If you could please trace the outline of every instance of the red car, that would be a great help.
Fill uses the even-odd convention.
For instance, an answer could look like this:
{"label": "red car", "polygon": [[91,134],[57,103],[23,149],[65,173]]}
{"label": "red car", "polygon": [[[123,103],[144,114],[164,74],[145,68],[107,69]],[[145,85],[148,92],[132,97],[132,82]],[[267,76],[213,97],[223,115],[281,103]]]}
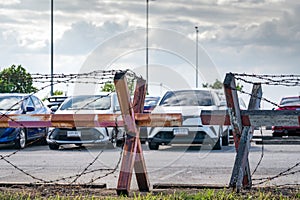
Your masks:
{"label": "red car", "polygon": [[[300,110],[300,96],[295,96],[291,97],[283,97],[280,102],[279,106],[281,106],[276,110]],[[273,137],[280,137],[286,135],[299,135],[300,131],[300,126],[274,126],[272,127],[273,133]]]}

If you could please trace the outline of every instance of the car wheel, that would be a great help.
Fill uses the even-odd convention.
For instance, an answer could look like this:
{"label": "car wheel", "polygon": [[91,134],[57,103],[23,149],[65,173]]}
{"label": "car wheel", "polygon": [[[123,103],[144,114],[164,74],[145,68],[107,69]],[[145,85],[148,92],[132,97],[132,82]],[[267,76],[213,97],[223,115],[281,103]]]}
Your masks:
{"label": "car wheel", "polygon": [[41,138],[40,139],[39,143],[42,145],[47,145],[48,144],[46,138],[46,136]]}
{"label": "car wheel", "polygon": [[222,139],[220,137],[219,138],[215,144],[213,144],[213,148],[211,149],[216,150],[221,150],[222,143],[221,145]]}
{"label": "car wheel", "polygon": [[229,144],[229,129],[226,134],[227,135],[222,136],[222,146],[228,146]]}
{"label": "car wheel", "polygon": [[158,150],[159,148],[159,144],[155,142],[149,142],[148,145],[150,150]]}
{"label": "car wheel", "polygon": [[59,149],[59,145],[54,143],[50,143],[49,146],[50,149],[53,150],[58,150]]}
{"label": "car wheel", "polygon": [[272,135],[274,137],[282,137],[282,134],[277,132],[273,132]]}
{"label": "car wheel", "polygon": [[19,135],[15,142],[14,148],[15,147],[17,149],[21,149],[25,148],[27,140],[26,137],[27,139],[26,135],[26,131],[24,129],[20,129],[19,131]]}
{"label": "car wheel", "polygon": [[110,144],[109,142],[107,145],[108,148],[113,149],[117,148],[117,143],[115,139],[112,139]]}

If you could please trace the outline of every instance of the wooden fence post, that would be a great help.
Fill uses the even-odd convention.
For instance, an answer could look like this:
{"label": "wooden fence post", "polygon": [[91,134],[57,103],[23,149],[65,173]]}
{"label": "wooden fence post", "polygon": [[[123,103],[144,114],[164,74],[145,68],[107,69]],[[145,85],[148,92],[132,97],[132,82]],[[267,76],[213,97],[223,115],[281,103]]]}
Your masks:
{"label": "wooden fence post", "polygon": [[149,191],[149,183],[146,169],[142,149],[141,144],[139,138],[139,130],[136,125],[135,118],[135,112],[141,112],[142,105],[144,105],[145,93],[145,85],[142,79],[138,79],[136,87],[134,99],[134,103],[132,105],[125,75],[125,72],[120,72],[115,75],[114,81],[119,102],[121,110],[124,123],[125,130],[127,134],[126,140],[123,149],[123,154],[117,189],[117,195],[128,195],[130,190],[130,186],[132,178],[133,169],[135,169],[136,176],[138,185],[140,191]]}
{"label": "wooden fence post", "polygon": [[[253,133],[254,127],[244,126],[242,124],[242,120],[238,100],[237,92],[234,77],[232,74],[227,74],[224,83],[225,90],[227,103],[231,122],[234,128],[233,133],[235,145],[237,153],[233,170],[230,182],[230,187],[236,187],[238,192],[242,187],[247,188],[251,188],[252,182],[249,162],[248,158],[250,145],[250,141],[252,137],[251,134]],[[248,110],[258,110],[260,106],[260,102],[262,95],[261,85],[256,83],[253,87],[251,98],[249,103]]]}

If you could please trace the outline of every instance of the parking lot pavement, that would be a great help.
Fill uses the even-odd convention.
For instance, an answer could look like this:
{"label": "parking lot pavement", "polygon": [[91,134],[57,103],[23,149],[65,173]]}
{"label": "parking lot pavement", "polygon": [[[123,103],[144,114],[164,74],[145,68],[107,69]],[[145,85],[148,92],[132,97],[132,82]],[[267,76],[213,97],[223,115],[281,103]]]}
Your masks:
{"label": "parking lot pavement", "polygon": [[[66,183],[70,183],[76,180],[76,183],[88,183],[93,180],[95,184],[106,184],[110,188],[116,188],[119,172],[119,163],[122,153],[121,149],[106,149],[100,146],[95,146],[77,147],[73,145],[67,145],[63,148],[57,151],[49,150],[48,145],[34,145],[17,152],[13,149],[0,148],[0,182],[21,182],[30,183],[48,181]],[[214,185],[226,186],[229,182],[236,154],[234,146],[232,144],[219,150],[212,151],[207,149],[199,148],[189,148],[186,146],[163,146],[157,151],[150,151],[147,145],[143,145],[144,154],[147,170],[151,185],[158,184],[167,184],[172,183]],[[253,176],[253,183],[258,183],[257,179],[269,177],[273,177],[294,166],[300,161],[299,150],[300,152],[300,145],[260,145],[252,142],[249,155],[250,168],[252,172],[256,167],[263,154],[262,161],[258,167],[256,172]],[[300,176],[296,173],[284,176],[281,176],[271,180],[266,184],[270,185],[277,184],[281,185],[286,184],[300,184]],[[132,184],[132,188],[137,188],[135,177],[133,175]],[[290,172],[299,171],[300,167],[296,166]]]}

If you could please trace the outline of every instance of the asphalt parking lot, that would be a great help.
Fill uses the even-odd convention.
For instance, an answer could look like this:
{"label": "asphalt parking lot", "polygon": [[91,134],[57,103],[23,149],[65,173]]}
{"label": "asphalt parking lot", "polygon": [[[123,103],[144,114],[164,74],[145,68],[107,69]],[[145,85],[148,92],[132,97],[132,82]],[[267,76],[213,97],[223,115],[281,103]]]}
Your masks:
{"label": "asphalt parking lot", "polygon": [[[91,146],[78,147],[71,145],[66,145],[59,150],[54,151],[49,149],[47,145],[32,145],[20,151],[1,146],[0,151],[1,158],[0,163],[0,183],[64,183],[68,184],[72,183],[89,184],[106,184],[108,188],[116,188],[119,174],[121,153],[121,149],[108,149],[102,146]],[[187,146],[162,146],[159,150],[155,151],[149,150],[147,145],[143,145],[143,151],[146,163],[146,167],[151,185],[164,184],[195,184],[225,186],[229,183],[236,153],[233,144],[218,150],[210,150],[206,148],[190,148]],[[254,140],[251,144],[249,158],[250,166],[252,173],[256,167],[256,172],[252,176],[254,185],[263,186],[268,185],[295,185],[300,184],[299,167],[300,158],[299,153],[300,149],[300,145],[296,144],[257,144]],[[135,177],[133,176],[132,187],[137,188]],[[261,163],[257,166],[262,156],[263,156]],[[269,131],[264,131],[266,136]],[[286,172],[280,176],[277,176],[283,172]],[[260,131],[255,134],[259,135]]]}

